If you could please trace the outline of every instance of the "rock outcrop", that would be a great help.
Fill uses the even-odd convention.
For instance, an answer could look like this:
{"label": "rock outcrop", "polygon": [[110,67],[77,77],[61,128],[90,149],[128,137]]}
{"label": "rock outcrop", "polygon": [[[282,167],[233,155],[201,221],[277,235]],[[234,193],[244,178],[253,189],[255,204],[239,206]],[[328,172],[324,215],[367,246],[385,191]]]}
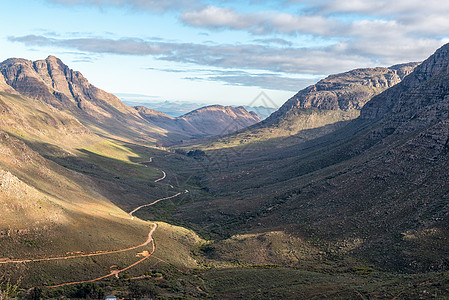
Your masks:
{"label": "rock outcrop", "polygon": [[305,89],[299,92],[285,103],[279,110],[271,115],[265,122],[267,124],[275,124],[279,123],[281,119],[287,118],[291,115],[296,115],[300,114],[302,109],[314,108],[322,110],[359,110],[374,96],[395,85],[403,80],[406,76],[410,74],[419,63],[408,63],[385,68],[367,68],[354,70],[344,73],[332,75]]}

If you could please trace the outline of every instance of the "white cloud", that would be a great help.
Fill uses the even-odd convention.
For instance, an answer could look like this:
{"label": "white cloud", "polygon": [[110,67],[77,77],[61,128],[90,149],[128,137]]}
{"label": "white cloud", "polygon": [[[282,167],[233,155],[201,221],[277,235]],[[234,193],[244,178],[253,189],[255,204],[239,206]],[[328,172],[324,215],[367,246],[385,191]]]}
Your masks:
{"label": "white cloud", "polygon": [[213,6],[209,6],[197,11],[186,11],[181,15],[181,19],[186,23],[193,26],[201,27],[214,28],[218,28],[222,27],[236,29],[246,29],[251,28],[256,20],[254,20],[254,16],[250,16],[247,18],[242,17],[244,16],[238,14],[230,8],[221,8]]}
{"label": "white cloud", "polygon": [[195,0],[48,0],[51,2],[66,5],[75,5],[90,6],[94,6],[102,8],[107,7],[126,7],[137,10],[158,11],[177,10],[182,9],[186,7],[193,7],[199,5]]}
{"label": "white cloud", "polygon": [[354,53],[348,54],[338,51],[332,48],[320,49],[296,48],[292,47],[284,48],[256,44],[234,45],[209,45],[189,43],[180,43],[153,41],[129,38],[125,38],[118,40],[94,38],[76,39],[62,39],[50,38],[43,36],[29,35],[20,37],[8,37],[9,41],[22,43],[29,46],[50,46],[95,53],[104,53],[124,55],[150,55],[162,60],[223,68],[232,68],[262,70],[276,72],[306,74],[327,74],[374,64],[370,59]]}
{"label": "white cloud", "polygon": [[329,35],[333,33],[337,33],[337,28],[343,24],[332,19],[328,19],[315,15],[295,15],[270,11],[264,11],[256,13],[239,13],[231,8],[222,8],[214,6],[209,6],[198,10],[191,10],[183,12],[180,17],[183,22],[191,26],[209,28],[211,29],[224,28],[239,30],[248,30],[254,34],[266,34],[277,33],[294,34],[299,32],[304,33],[322,35]]}

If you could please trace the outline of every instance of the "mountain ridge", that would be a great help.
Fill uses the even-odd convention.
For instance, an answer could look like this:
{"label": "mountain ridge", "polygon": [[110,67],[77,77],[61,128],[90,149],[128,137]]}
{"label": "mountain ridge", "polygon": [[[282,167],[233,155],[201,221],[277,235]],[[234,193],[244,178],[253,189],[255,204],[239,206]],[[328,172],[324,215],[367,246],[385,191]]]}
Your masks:
{"label": "mountain ridge", "polygon": [[[94,86],[79,72],[71,69],[55,56],[49,56],[44,60],[31,61],[19,58],[10,58],[0,63],[0,91],[10,93],[21,94],[30,98],[42,101],[60,110],[65,110],[79,120],[89,129],[99,134],[112,133],[111,137],[143,143],[150,141],[155,144],[173,144],[185,139],[191,139],[218,134],[229,133],[232,123],[234,131],[253,124],[261,120],[257,116],[244,112],[240,109],[222,108],[223,115],[211,115],[215,113],[208,109],[195,111],[189,115],[170,123],[170,118],[160,113],[155,118],[155,113],[141,107],[135,108],[127,106],[117,97]],[[207,122],[208,129],[201,128],[201,121]],[[196,120],[192,121],[193,115],[197,116]]]}
{"label": "mountain ridge", "polygon": [[358,117],[362,108],[372,97],[397,84],[410,74],[419,63],[412,62],[392,66],[387,68],[382,67],[357,69],[342,73],[331,75],[315,84],[300,91],[288,100],[276,111],[263,121],[217,141],[211,142],[206,146],[213,148],[238,146],[243,144],[268,141],[274,139],[297,135],[296,142],[309,140],[331,132],[339,128],[346,122]]}

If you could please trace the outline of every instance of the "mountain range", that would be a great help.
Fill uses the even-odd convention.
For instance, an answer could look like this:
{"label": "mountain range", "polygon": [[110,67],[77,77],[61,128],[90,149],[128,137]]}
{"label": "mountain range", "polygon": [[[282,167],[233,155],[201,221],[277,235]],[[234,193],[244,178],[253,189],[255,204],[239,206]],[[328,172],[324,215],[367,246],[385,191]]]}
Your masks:
{"label": "mountain range", "polygon": [[[170,116],[174,118],[179,117],[190,112],[199,108],[205,107],[209,105],[183,101],[158,101],[149,96],[143,95],[138,95],[117,93],[119,94],[116,94],[126,105],[134,107],[137,106],[141,106],[161,112]],[[242,105],[248,112],[255,112],[261,119],[265,119],[275,111],[278,109],[271,107],[267,107],[263,105],[256,106],[252,106]]]}
{"label": "mountain range", "polygon": [[[9,59],[0,64],[0,209],[0,272],[15,283],[20,278],[20,296],[40,298],[100,298],[106,292],[128,297],[198,298],[369,299],[428,299],[449,296],[449,195],[449,179],[445,171],[449,166],[449,43],[422,63],[408,63],[387,68],[359,69],[331,76],[299,92],[265,120],[241,107],[207,106],[175,118],[143,106],[129,107],[114,96],[94,87],[78,72],[73,71],[55,57],[33,62],[22,59]],[[184,140],[202,138],[190,143]]]}
{"label": "mountain range", "polygon": [[[169,144],[180,139],[188,139],[232,132],[260,121],[256,115],[248,113],[244,108],[222,107],[218,109],[210,108],[197,110],[182,118],[168,126],[172,131],[166,131],[168,116],[161,118],[162,114],[159,114],[159,118],[152,118],[149,110],[142,114],[143,108],[135,109],[124,104],[115,96],[97,88],[88,82],[80,72],[73,71],[60,60],[52,55],[46,59],[33,62],[25,59],[8,59],[0,64],[0,71],[2,75],[0,79],[0,91],[15,93],[34,99],[41,100],[57,109],[65,111],[81,121],[87,127],[97,133],[111,132],[115,137],[130,141],[148,142]],[[216,122],[208,124],[208,132],[194,126],[202,126],[201,122],[206,122],[211,118],[218,118]],[[192,118],[196,119],[192,124],[188,123]]]}

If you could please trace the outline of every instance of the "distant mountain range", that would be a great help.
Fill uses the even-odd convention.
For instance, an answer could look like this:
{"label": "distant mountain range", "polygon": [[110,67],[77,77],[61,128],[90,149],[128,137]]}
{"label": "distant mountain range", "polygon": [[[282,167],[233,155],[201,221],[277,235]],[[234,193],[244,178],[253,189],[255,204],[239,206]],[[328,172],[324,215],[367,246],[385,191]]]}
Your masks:
{"label": "distant mountain range", "polygon": [[[176,101],[148,101],[152,99],[148,96],[142,95],[125,94],[115,93],[123,102],[129,106],[141,106],[149,108],[166,114],[171,117],[179,117],[190,112],[199,108],[205,107],[210,105],[206,104],[202,104],[190,102]],[[266,118],[278,109],[273,107],[257,106],[251,106],[241,105],[249,112],[253,111],[262,119]],[[234,105],[232,107],[240,107]]]}
{"label": "distant mountain range", "polygon": [[[144,119],[153,124],[167,131],[171,135],[177,135],[181,137],[188,137],[195,138],[229,134],[238,130],[262,121],[257,114],[253,112],[249,112],[242,107],[236,107],[216,105],[211,105],[194,110],[179,117],[171,117],[165,114],[148,108],[143,106],[136,106],[135,108]],[[182,144],[182,140],[177,142]]]}

